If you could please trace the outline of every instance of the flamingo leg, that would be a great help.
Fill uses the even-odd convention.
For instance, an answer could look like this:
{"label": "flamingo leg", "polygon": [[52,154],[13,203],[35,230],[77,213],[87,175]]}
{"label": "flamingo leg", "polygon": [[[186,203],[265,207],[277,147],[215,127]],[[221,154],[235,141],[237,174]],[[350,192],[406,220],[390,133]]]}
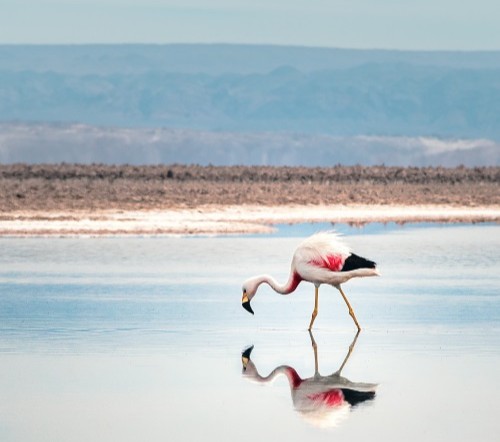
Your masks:
{"label": "flamingo leg", "polygon": [[350,346],[347,354],[339,369],[333,374],[336,375],[340,375],[342,370],[346,364],[350,357],[352,353],[359,335],[360,334],[360,330],[358,330]]}
{"label": "flamingo leg", "polygon": [[337,286],[337,287],[341,294],[344,300],[348,307],[350,316],[352,317],[359,331],[361,330],[361,328],[357,320],[353,310],[349,302],[340,285]]}
{"label": "flamingo leg", "polygon": [[310,324],[308,330],[311,331],[312,327],[318,312],[318,294],[319,290],[318,286],[315,286],[315,301],[314,310],[313,310],[311,319]]}
{"label": "flamingo leg", "polygon": [[315,367],[315,375],[319,375],[318,362],[317,345],[311,330],[309,330],[310,340],[311,338],[311,344],[313,348],[314,353]]}

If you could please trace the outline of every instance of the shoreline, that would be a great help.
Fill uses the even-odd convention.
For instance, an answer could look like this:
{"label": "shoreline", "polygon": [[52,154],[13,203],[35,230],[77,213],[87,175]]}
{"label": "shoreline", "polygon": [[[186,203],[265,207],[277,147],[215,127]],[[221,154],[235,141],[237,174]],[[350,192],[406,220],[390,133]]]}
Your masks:
{"label": "shoreline", "polygon": [[275,225],[317,222],[361,224],[373,222],[500,222],[500,167],[456,168],[360,166],[338,166],[327,168],[246,166],[158,165],[154,166],[59,164],[16,164],[0,166],[0,236],[68,236],[165,235],[217,235],[273,232]]}
{"label": "shoreline", "polygon": [[284,205],[276,206],[242,205],[207,205],[194,208],[178,208],[143,210],[86,210],[42,211],[25,210],[0,212],[0,237],[53,237],[164,236],[218,235],[268,233],[275,231],[275,225],[323,222],[357,224],[361,225],[375,222],[388,223],[429,222],[458,223],[500,222],[500,205],[477,206],[477,207],[441,205],[404,205],[361,204],[357,205]]}

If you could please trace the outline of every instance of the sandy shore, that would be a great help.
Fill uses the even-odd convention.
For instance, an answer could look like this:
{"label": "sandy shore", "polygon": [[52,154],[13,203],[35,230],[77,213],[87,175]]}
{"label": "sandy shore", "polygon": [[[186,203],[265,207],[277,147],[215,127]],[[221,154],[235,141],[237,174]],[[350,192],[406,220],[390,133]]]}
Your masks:
{"label": "sandy shore", "polygon": [[0,236],[96,236],[119,235],[170,235],[260,233],[272,232],[277,224],[288,224],[308,222],[322,222],[359,224],[376,222],[500,222],[500,206],[464,207],[431,205],[405,206],[398,205],[308,206],[296,205],[269,207],[249,205],[237,206],[203,206],[196,209],[173,209],[153,211],[100,211],[42,212],[18,211],[0,215]]}
{"label": "sandy shore", "polygon": [[498,222],[500,218],[500,167],[469,168],[421,168],[342,166],[327,168],[236,166],[232,167],[165,165],[151,166],[56,164],[36,165],[0,165],[0,236],[56,235],[161,235],[254,233],[272,231],[276,224],[310,222],[350,223],[435,221],[442,222]]}

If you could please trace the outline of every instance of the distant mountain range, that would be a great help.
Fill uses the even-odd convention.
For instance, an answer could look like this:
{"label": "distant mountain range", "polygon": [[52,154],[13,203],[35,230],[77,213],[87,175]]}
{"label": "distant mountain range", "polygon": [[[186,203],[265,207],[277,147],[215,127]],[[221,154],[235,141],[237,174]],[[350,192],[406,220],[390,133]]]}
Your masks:
{"label": "distant mountain range", "polygon": [[[0,152],[0,161],[15,157],[22,161],[19,151],[42,153],[47,160],[62,157],[56,153],[64,144],[68,156],[76,160],[106,158],[107,162],[119,161],[119,148],[134,151],[122,138],[129,132],[139,152],[149,139],[150,158],[170,158],[183,162],[189,150],[200,161],[226,164],[259,160],[282,164],[284,158],[292,158],[296,164],[309,163],[321,164],[325,154],[329,161],[369,164],[376,155],[378,163],[400,164],[399,153],[420,164],[438,161],[469,164],[500,161],[500,52],[434,52],[374,51],[268,46],[218,45],[139,45],[17,46],[0,46],[0,120],[4,134]],[[449,147],[438,155],[421,140],[434,140]],[[17,137],[20,129],[37,137],[29,136],[21,143]],[[26,139],[38,144],[26,149]],[[152,141],[148,134],[156,134],[160,141]],[[131,155],[131,163],[142,156]],[[14,146],[23,146],[16,154]],[[393,143],[403,143],[397,150]],[[109,150],[116,145],[115,155]]]}
{"label": "distant mountain range", "polygon": [[408,64],[416,66],[431,66],[455,69],[500,69],[500,51],[424,51],[370,50],[261,45],[215,44],[169,44],[165,45],[143,44],[134,44],[110,45],[0,45],[0,70],[13,71],[21,71],[54,72],[77,75],[104,75],[119,74],[128,75],[153,71],[218,75],[231,73],[238,74],[264,74],[283,66],[290,66],[303,72],[311,72],[327,70],[349,69],[367,64]]}

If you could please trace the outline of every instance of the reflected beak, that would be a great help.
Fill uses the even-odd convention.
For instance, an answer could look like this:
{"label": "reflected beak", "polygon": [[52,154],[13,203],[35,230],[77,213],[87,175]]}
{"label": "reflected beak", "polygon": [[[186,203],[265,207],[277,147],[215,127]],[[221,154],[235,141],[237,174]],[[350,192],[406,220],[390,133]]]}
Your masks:
{"label": "reflected beak", "polygon": [[242,302],[242,307],[249,312],[249,313],[254,314],[254,313],[251,307],[250,302],[247,296],[248,295],[243,295]]}
{"label": "reflected beak", "polygon": [[248,363],[249,361],[249,359],[244,357],[242,357],[242,363],[243,371],[245,371]]}
{"label": "reflected beak", "polygon": [[249,347],[242,353],[241,357],[242,361],[243,371],[245,371],[249,361],[250,361],[250,355],[254,347],[253,345]]}

